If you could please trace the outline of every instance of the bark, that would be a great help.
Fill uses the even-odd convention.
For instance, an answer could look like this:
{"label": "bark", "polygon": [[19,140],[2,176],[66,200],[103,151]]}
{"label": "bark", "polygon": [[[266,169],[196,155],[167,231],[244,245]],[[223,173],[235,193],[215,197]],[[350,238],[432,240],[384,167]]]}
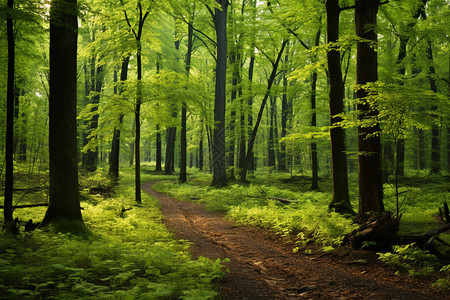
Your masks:
{"label": "bark", "polygon": [[[448,127],[447,130],[447,172],[449,172],[450,174],[450,127]],[[450,98],[450,55],[449,56],[449,74],[447,91]],[[450,52],[448,53],[450,54]]]}
{"label": "bark", "polygon": [[198,159],[198,167],[200,171],[202,171],[204,166],[204,157],[203,140],[203,122],[201,122],[202,126],[202,130],[201,131],[199,144]]}
{"label": "bark", "polygon": [[[312,174],[312,181],[311,190],[319,190],[318,181],[318,173],[319,165],[318,167],[317,145],[314,139],[311,143],[311,152]],[[311,126],[316,127],[317,125],[316,101],[317,83],[318,74],[315,70],[312,75],[311,90],[311,97],[310,95],[312,113],[311,120]],[[316,47],[319,46],[321,32],[320,28],[316,34],[315,45]],[[318,60],[315,57],[314,60]]]}
{"label": "bark", "polygon": [[[117,181],[119,177],[119,169],[120,147],[120,136],[121,132],[120,128],[123,121],[123,115],[124,114],[120,113],[119,118],[119,122],[118,126],[114,130],[113,137],[111,147],[110,162],[109,160],[110,165],[109,174],[113,179],[113,180]],[[121,84],[127,80],[128,74],[128,69],[129,61],[130,57],[126,56],[122,62],[121,68],[120,81]],[[114,92],[117,93],[122,94],[124,88],[117,89],[116,86]],[[117,73],[114,74],[117,76]]]}
{"label": "bark", "polygon": [[243,169],[241,170],[240,179],[241,182],[245,182],[249,165],[250,159],[252,154],[253,148],[257,133],[262,117],[264,111],[265,105],[269,96],[270,92],[272,86],[277,73],[278,66],[285,48],[289,40],[284,40],[275,62],[273,63],[271,75],[269,76],[267,88],[266,92],[261,104],[260,108],[255,125],[253,128],[249,141],[247,152]]}
{"label": "bark", "polygon": [[[287,46],[286,53],[284,61],[283,82],[283,88],[281,114],[281,139],[286,138],[287,128],[287,122],[289,113],[288,106],[288,100],[287,93],[288,81],[287,77],[289,64],[289,43]],[[282,142],[280,146],[279,165],[278,169],[281,171],[286,171],[286,143]]]}
{"label": "bark", "polygon": [[[166,145],[165,166],[165,174],[172,174],[174,171],[175,148],[176,131],[176,127],[171,127],[167,129],[166,136]],[[177,112],[174,110],[171,117],[176,118],[177,116]]]}
{"label": "bark", "polygon": [[[333,47],[327,54],[330,87],[329,94],[330,122],[331,154],[332,176],[332,198],[329,207],[330,210],[334,209],[337,213],[354,213],[350,201],[348,188],[347,157],[345,153],[346,149],[345,132],[343,128],[337,125],[343,120],[338,115],[344,112],[344,83],[342,77],[342,71],[340,61],[340,52]],[[334,43],[338,41],[339,37],[339,21],[340,9],[338,0],[328,0],[326,4],[327,12],[327,29],[328,43]]]}
{"label": "bark", "polygon": [[272,95],[270,98],[270,102],[269,111],[270,109],[268,120],[269,124],[269,128],[268,149],[268,166],[271,167],[275,167],[275,160],[274,139],[274,114],[275,108],[274,110],[275,103],[275,99]]}
{"label": "bark", "polygon": [[[187,111],[186,102],[183,102],[182,106],[181,127],[181,136],[180,140],[181,144],[180,146],[181,150],[180,157],[180,173],[179,180],[182,182],[186,182],[187,178],[186,168],[187,152],[186,128],[187,115]],[[186,76],[189,77],[190,70],[191,64],[191,59],[193,47],[193,27],[191,21],[188,25],[188,40],[187,51],[185,61],[185,66]]]}
{"label": "bark", "polygon": [[225,130],[226,82],[227,43],[227,18],[228,0],[216,0],[222,9],[215,9],[214,19],[217,41],[217,60],[216,71],[215,94],[214,119],[213,148],[213,179],[211,185],[218,186],[223,186],[227,185],[226,166]]}
{"label": "bark", "polygon": [[155,170],[158,171],[162,171],[162,163],[161,165],[162,159],[162,149],[161,134],[159,124],[157,124],[156,127],[157,132],[156,133],[156,166]]}
{"label": "bark", "polygon": [[138,42],[137,63],[137,94],[135,108],[135,140],[134,144],[135,150],[135,200],[137,203],[141,203],[141,193],[140,170],[140,140],[141,136],[140,131],[140,112],[142,100],[142,66],[141,43],[139,38]]}
{"label": "bark", "polygon": [[[358,126],[358,133],[359,183],[359,210],[357,218],[358,222],[364,222],[367,218],[369,214],[376,214],[384,211],[381,160],[381,146],[379,134],[380,128],[380,124],[376,124],[372,127],[368,127]],[[377,34],[375,30],[377,13],[379,4],[379,0],[356,0],[355,13],[356,32],[357,36],[377,43]],[[376,82],[378,79],[377,64],[377,53],[368,42],[358,42],[357,47],[356,81],[357,85],[363,85],[370,82]],[[357,90],[359,117],[362,122],[365,119],[375,117],[379,112],[371,108],[364,98],[368,95],[365,90],[361,88]]]}
{"label": "bark", "polygon": [[[49,84],[50,88],[49,109],[49,140],[50,174],[49,205],[40,227],[56,222],[63,226],[67,226],[63,230],[75,231],[73,227],[74,222],[82,225],[76,229],[86,232],[81,213],[78,185],[77,140],[77,39],[77,0],[52,0],[50,11],[50,77]],[[60,224],[68,221],[73,225]]]}
{"label": "bark", "polygon": [[[433,123],[432,127],[431,150],[431,168],[430,172],[433,174],[437,174],[440,173],[441,160],[440,155],[440,133],[439,126]],[[432,45],[430,38],[428,42],[427,54],[429,62],[429,73],[428,77],[430,84],[430,88],[433,92],[437,93],[437,88],[435,78],[436,73],[433,60]],[[437,106],[433,105],[431,108],[432,112],[438,110]]]}
{"label": "bark", "polygon": [[[238,54],[236,49],[231,55],[231,64],[233,68],[232,77],[232,83],[230,103],[230,117],[228,129],[229,134],[227,166],[229,170],[228,178],[231,180],[235,179],[234,171],[235,161],[235,145],[236,137],[235,133],[236,115],[235,101],[237,97],[237,87],[239,67]],[[236,47],[238,45],[233,45]]]}
{"label": "bark", "polygon": [[[249,97],[247,101],[248,111],[247,123],[248,129],[248,136],[250,137],[252,132],[253,124],[253,78],[255,59],[254,46],[253,49],[250,60],[248,73],[249,81],[249,89],[248,93]],[[242,165],[241,163],[240,169],[243,170],[245,166],[247,159],[248,161],[248,170],[255,170],[255,164],[253,151],[249,153],[249,157],[246,159],[246,153],[241,153]],[[248,142],[247,149],[249,145],[250,139]],[[245,151],[245,149],[242,150]]]}
{"label": "bark", "polygon": [[[100,101],[100,95],[102,88],[104,77],[104,65],[96,66],[97,59],[95,55],[91,59],[90,72],[90,76],[87,85],[86,96],[87,104],[93,104],[95,105],[91,108],[91,112],[94,113],[91,120],[87,122],[87,127],[84,133],[84,146],[89,142],[88,134],[89,135],[97,129],[99,116],[96,112],[98,109],[98,105]],[[83,167],[87,172],[92,172],[96,171],[98,162],[98,145],[93,150],[89,150],[83,153]],[[86,75],[89,72],[85,72]]]}
{"label": "bark", "polygon": [[[8,223],[13,221],[13,167],[14,121],[14,104],[15,74],[15,44],[14,27],[12,14],[8,13],[7,18],[7,32],[8,54],[8,67],[7,90],[6,120],[5,155],[5,175],[4,214],[4,221]],[[13,11],[14,4],[14,0],[8,0],[7,5],[9,10]]]}
{"label": "bark", "polygon": [[[162,145],[160,127],[159,122],[156,126],[156,131],[157,129],[156,136],[156,165],[155,170],[158,171],[162,171]],[[160,56],[158,56],[158,59],[156,63],[156,73],[159,74],[160,70]]]}

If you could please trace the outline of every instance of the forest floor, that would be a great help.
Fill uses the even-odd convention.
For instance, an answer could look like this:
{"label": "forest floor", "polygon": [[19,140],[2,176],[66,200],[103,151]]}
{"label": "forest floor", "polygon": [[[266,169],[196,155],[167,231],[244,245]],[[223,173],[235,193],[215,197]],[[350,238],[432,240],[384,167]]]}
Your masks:
{"label": "forest floor", "polygon": [[437,279],[428,277],[411,277],[404,273],[396,274],[394,270],[386,268],[378,259],[376,253],[360,250],[356,251],[344,246],[329,254],[318,251],[319,246],[312,246],[312,254],[308,255],[302,252],[294,253],[292,243],[266,230],[258,228],[235,226],[231,221],[224,219],[224,215],[209,211],[203,206],[193,202],[178,201],[152,189],[153,181],[143,185],[143,190],[155,197],[159,201],[166,226],[173,231],[177,238],[187,240],[192,243],[190,250],[194,258],[202,256],[215,260],[229,258],[229,262],[224,265],[231,272],[217,284],[223,299],[416,299],[450,299],[450,293],[432,291],[431,284]]}

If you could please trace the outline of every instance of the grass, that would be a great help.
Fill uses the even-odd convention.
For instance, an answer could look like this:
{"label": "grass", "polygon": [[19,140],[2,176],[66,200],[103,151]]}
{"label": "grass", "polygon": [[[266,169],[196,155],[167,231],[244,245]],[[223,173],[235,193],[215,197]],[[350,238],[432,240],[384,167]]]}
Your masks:
{"label": "grass", "polygon": [[[95,238],[89,241],[68,235],[53,233],[41,230],[15,235],[1,234],[0,239],[0,299],[34,299],[38,298],[57,299],[212,299],[218,297],[214,284],[215,279],[224,275],[220,260],[212,261],[206,258],[192,259],[188,251],[189,242],[176,240],[161,222],[161,216],[156,200],[143,193],[143,204],[137,207],[129,195],[134,195],[132,169],[121,174],[123,179],[111,197],[105,197],[99,194],[90,196],[87,186],[103,185],[106,179],[100,171],[88,178],[83,178],[82,183],[86,188],[82,193],[83,218],[87,226],[94,233]],[[46,208],[27,208],[16,211],[15,215],[25,221],[29,219],[38,220],[42,219]],[[144,174],[142,181],[173,178],[168,176]],[[28,198],[21,201],[29,203],[43,199],[33,199],[30,192]],[[130,209],[123,213],[123,208]]]}

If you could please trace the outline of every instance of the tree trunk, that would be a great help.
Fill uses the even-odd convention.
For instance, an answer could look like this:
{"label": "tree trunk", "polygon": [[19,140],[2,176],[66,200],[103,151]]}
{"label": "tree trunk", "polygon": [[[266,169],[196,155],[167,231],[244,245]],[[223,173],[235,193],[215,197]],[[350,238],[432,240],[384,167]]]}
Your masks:
{"label": "tree trunk", "polygon": [[268,117],[269,132],[268,145],[267,143],[268,149],[268,166],[271,167],[275,167],[275,160],[274,139],[274,114],[275,108],[274,110],[275,102],[275,98],[272,96],[270,96],[270,100],[269,102],[270,104],[268,108],[268,112],[269,116]]}
{"label": "tree trunk", "polygon": [[[379,213],[384,212],[381,160],[381,145],[379,135],[375,135],[380,131],[380,125],[376,124],[371,127],[358,126],[359,189],[359,210],[357,218],[359,222],[363,222],[368,219],[368,214]],[[357,0],[355,10],[356,33],[358,37],[377,43],[377,34],[375,30],[377,13],[378,12],[379,0]],[[356,85],[364,85],[370,82],[376,82],[378,79],[377,64],[377,53],[367,41],[357,43]],[[363,122],[367,119],[378,116],[378,111],[370,108],[370,104],[366,101],[367,94],[366,90],[359,88],[357,91],[359,118]]]}
{"label": "tree trunk", "polygon": [[[312,173],[312,181],[311,190],[319,190],[318,181],[318,173],[319,165],[318,167],[317,145],[314,139],[311,143],[311,151]],[[317,85],[317,81],[318,75],[317,71],[314,71],[312,75],[311,90],[311,97],[310,95],[312,113],[311,120],[311,126],[316,128],[317,124],[316,99]],[[318,47],[320,41],[321,29],[319,29],[316,35],[315,46]],[[316,56],[313,60],[317,60]]]}
{"label": "tree trunk", "polygon": [[[329,204],[329,209],[334,210],[339,213],[354,213],[350,201],[348,187],[347,160],[346,152],[345,132],[343,128],[338,125],[342,120],[338,115],[344,112],[344,86],[340,61],[340,52],[334,47],[329,50],[327,54],[330,87],[329,94],[330,122],[331,154],[332,174],[332,198]],[[338,0],[328,0],[326,4],[327,14],[327,31],[328,43],[336,43],[339,38],[339,19],[340,9]]]}
{"label": "tree trunk", "polygon": [[[91,74],[88,86],[88,91],[86,91],[87,101],[88,104],[93,104],[95,105],[91,108],[91,112],[94,113],[91,120],[87,122],[87,128],[84,134],[84,140],[85,146],[89,141],[88,137],[93,131],[97,130],[98,124],[99,115],[95,113],[98,109],[98,105],[100,100],[100,93],[101,93],[104,76],[104,66],[100,65],[96,67],[97,60],[95,54],[91,59],[91,64],[90,68]],[[91,172],[96,171],[98,162],[98,145],[93,150],[89,150],[83,153],[83,166],[86,171]],[[92,91],[94,94],[90,95]]]}
{"label": "tree trunk", "polygon": [[[121,125],[123,121],[123,117],[124,117],[123,113],[120,113],[119,118],[119,122],[118,126],[114,130],[113,137],[111,146],[110,163],[109,175],[112,177],[113,181],[117,181],[119,177],[119,169],[120,147],[120,143]],[[123,59],[121,67],[120,82],[120,87],[127,79],[128,75],[129,55]],[[123,89],[121,86],[118,90],[115,86],[114,92],[122,95]],[[115,79],[117,82],[117,71],[115,74]]]}
{"label": "tree trunk", "polygon": [[[186,102],[183,102],[182,106],[181,129],[181,135],[180,140],[181,144],[180,149],[181,147],[180,160],[180,173],[179,180],[182,182],[186,182],[187,178],[186,166],[187,154],[186,126],[187,117],[187,113]],[[185,64],[186,76],[189,77],[190,70],[191,64],[191,60],[193,45],[193,27],[191,21],[188,25],[188,40],[187,51],[185,60]]]}
{"label": "tree trunk", "polygon": [[[84,224],[81,213],[78,184],[77,143],[77,40],[77,0],[52,0],[50,10],[50,77],[49,84],[50,88],[49,111],[49,139],[50,173],[49,205],[40,227],[53,223],[57,225],[58,230],[86,233],[87,229]],[[79,223],[76,229],[73,222]]]}
{"label": "tree trunk", "polygon": [[[169,175],[173,173],[174,171],[175,147],[176,131],[176,127],[171,127],[167,129],[166,136],[166,145],[165,166],[165,174]],[[174,110],[171,117],[176,118],[177,114],[175,110]]]}
{"label": "tree trunk", "polygon": [[[156,165],[155,170],[158,171],[162,171],[162,143],[161,138],[160,123],[156,124]],[[160,61],[161,59],[159,54],[156,63],[156,73],[159,74],[160,72]]]}
{"label": "tree trunk", "polygon": [[223,186],[227,185],[226,166],[225,130],[226,96],[226,74],[227,52],[227,18],[228,0],[216,0],[221,7],[221,9],[215,9],[214,21],[215,25],[217,41],[217,60],[216,71],[215,94],[214,119],[213,148],[213,179],[211,185],[218,186]]}
{"label": "tree trunk", "polygon": [[[437,174],[440,173],[441,162],[440,153],[440,131],[438,125],[434,124],[432,126],[431,153],[431,168],[430,172],[433,174]],[[437,88],[435,80],[435,74],[436,74],[433,60],[432,45],[431,41],[432,40],[428,39],[428,45],[427,52],[429,67],[429,74],[428,78],[430,83],[430,88],[433,92],[437,93]],[[438,107],[434,105],[431,108],[432,111],[437,111]]]}
{"label": "tree trunk", "polygon": [[[281,109],[281,139],[286,138],[287,128],[287,122],[289,113],[288,106],[287,90],[288,86],[288,81],[287,76],[289,69],[289,43],[287,46],[285,58],[284,62],[283,81],[283,89]],[[286,164],[286,143],[282,142],[280,146],[279,164],[278,169],[280,171],[287,171]]]}
{"label": "tree trunk", "polygon": [[[135,170],[135,200],[137,203],[141,203],[141,191],[140,168],[140,128],[140,112],[142,100],[142,48],[140,39],[138,39],[137,62],[137,92],[135,108]],[[144,26],[140,21],[141,25],[139,26]]]}
{"label": "tree trunk", "polygon": [[162,159],[162,149],[161,134],[159,124],[157,124],[156,127],[157,132],[156,133],[156,166],[155,170],[158,171],[162,171],[162,163],[161,165]]}
{"label": "tree trunk", "polygon": [[[248,129],[248,136],[250,137],[252,132],[253,126],[253,78],[255,59],[254,46],[253,51],[251,55],[248,74],[249,82],[248,98],[247,102],[248,110],[248,115],[247,119],[248,123],[247,125]],[[242,162],[240,169],[243,170],[247,162],[248,164],[248,170],[255,170],[255,164],[253,151],[249,153],[248,159],[245,152],[241,154]],[[248,142],[247,149],[249,145],[250,139]],[[245,147],[243,150],[245,151]],[[248,160],[248,162],[245,161]]]}
{"label": "tree trunk", "polygon": [[200,135],[199,147],[198,156],[198,167],[200,171],[202,171],[204,166],[204,160],[203,137],[203,119],[201,122],[202,129]]}
{"label": "tree trunk", "polygon": [[240,179],[241,182],[245,182],[250,160],[252,154],[253,148],[257,133],[262,117],[264,111],[265,105],[269,96],[270,92],[272,86],[277,73],[277,69],[283,53],[286,46],[289,40],[284,40],[275,62],[273,63],[271,75],[269,76],[267,88],[265,95],[262,101],[255,125],[253,128],[249,141],[247,152],[245,159],[244,168],[241,170]]}
{"label": "tree trunk", "polygon": [[15,47],[14,26],[12,12],[14,5],[14,0],[8,0],[7,4],[10,11],[7,15],[7,32],[8,54],[8,68],[7,91],[6,119],[5,162],[5,183],[4,206],[4,221],[8,223],[13,221],[13,168],[14,128],[14,99],[15,77]]}

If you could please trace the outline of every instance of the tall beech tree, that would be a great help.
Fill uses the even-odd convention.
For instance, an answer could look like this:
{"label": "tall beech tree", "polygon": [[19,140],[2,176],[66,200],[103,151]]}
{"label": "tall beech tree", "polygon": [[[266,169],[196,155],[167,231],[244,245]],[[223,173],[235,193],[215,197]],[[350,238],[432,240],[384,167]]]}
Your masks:
{"label": "tall beech tree", "polygon": [[358,101],[357,107],[359,111],[359,118],[362,124],[358,126],[358,149],[359,171],[358,182],[359,180],[359,209],[357,217],[359,222],[363,222],[367,219],[369,214],[384,212],[381,160],[380,124],[376,122],[369,125],[366,123],[378,115],[378,111],[370,106],[371,99],[368,98],[368,92],[364,85],[378,80],[378,69],[376,45],[377,41],[377,33],[376,29],[379,4],[379,0],[356,0],[355,5],[355,15],[356,35],[363,40],[358,41],[357,46],[356,79],[357,89],[356,94]]}
{"label": "tall beech tree", "polygon": [[8,64],[7,89],[6,121],[5,150],[5,183],[4,206],[4,218],[5,222],[9,222],[13,221],[13,178],[14,132],[14,110],[15,72],[15,41],[13,17],[14,1],[12,0],[8,0],[7,5],[9,11],[7,15],[7,30]]}
{"label": "tall beech tree", "polygon": [[213,179],[211,185],[216,186],[223,186],[227,185],[226,163],[225,132],[226,91],[226,75],[227,53],[227,20],[228,0],[217,0],[219,7],[214,8],[214,12],[210,9],[216,31],[217,45],[217,52],[215,76],[215,94],[214,117],[213,144]]}
{"label": "tall beech tree", "polygon": [[[181,182],[186,182],[187,178],[186,163],[187,165],[187,139],[186,135],[187,129],[186,131],[187,121],[187,105],[185,100],[182,104],[181,121],[181,135],[180,140],[181,144],[180,163],[180,173],[179,178]],[[186,76],[189,77],[191,65],[191,60],[193,48],[193,31],[192,20],[188,24],[188,35],[187,50],[185,58],[185,68]]]}
{"label": "tall beech tree", "polygon": [[256,122],[252,130],[251,135],[249,139],[247,151],[244,162],[243,167],[240,171],[240,176],[239,181],[243,182],[247,181],[246,177],[250,162],[251,157],[252,159],[253,148],[258,130],[264,111],[265,106],[270,95],[270,92],[276,76],[278,67],[280,63],[284,50],[289,41],[286,38],[282,43],[281,47],[278,52],[276,59],[272,63],[272,70],[270,75],[268,79],[267,88],[258,113]]}
{"label": "tall beech tree", "polygon": [[[113,136],[111,144],[111,150],[109,160],[110,167],[109,170],[109,175],[112,177],[113,181],[117,182],[119,175],[119,169],[120,147],[120,143],[121,127],[123,120],[124,116],[123,112],[120,112],[118,118],[118,122],[117,126],[113,129]],[[116,83],[116,85],[114,88],[114,93],[121,95],[123,91],[123,83],[127,80],[128,76],[128,69],[130,56],[124,57],[121,65],[120,74],[120,83]],[[117,79],[117,71],[115,71],[115,79]]]}
{"label": "tall beech tree", "polygon": [[326,4],[327,18],[327,32],[328,42],[331,48],[327,53],[328,68],[329,76],[329,86],[330,131],[331,147],[332,181],[332,198],[328,209],[333,209],[337,212],[342,213],[354,213],[350,201],[348,187],[348,183],[347,164],[345,134],[344,129],[338,124],[343,120],[340,116],[344,111],[344,83],[342,77],[341,60],[340,53],[335,43],[339,40],[339,22],[341,9],[339,5],[339,0],[327,0]]}
{"label": "tall beech tree", "polygon": [[40,227],[53,224],[57,230],[82,233],[86,233],[87,229],[83,222],[80,206],[78,183],[77,142],[77,122],[76,118],[77,110],[77,30],[78,26],[77,15],[78,11],[77,0],[52,0],[50,10],[50,77],[49,86],[50,90],[49,107],[49,142],[50,176],[49,205]]}
{"label": "tall beech tree", "polygon": [[135,201],[141,204],[141,190],[140,167],[140,141],[141,135],[140,131],[141,127],[140,115],[143,96],[142,95],[142,34],[145,22],[150,13],[151,5],[152,7],[154,1],[150,1],[148,4],[147,11],[143,12],[142,1],[138,0],[137,5],[136,29],[132,24],[127,12],[124,2],[121,0],[122,5],[125,18],[131,32],[135,39],[136,45],[137,76],[136,98],[134,110],[135,118],[134,122],[135,130],[134,153],[135,159]]}

